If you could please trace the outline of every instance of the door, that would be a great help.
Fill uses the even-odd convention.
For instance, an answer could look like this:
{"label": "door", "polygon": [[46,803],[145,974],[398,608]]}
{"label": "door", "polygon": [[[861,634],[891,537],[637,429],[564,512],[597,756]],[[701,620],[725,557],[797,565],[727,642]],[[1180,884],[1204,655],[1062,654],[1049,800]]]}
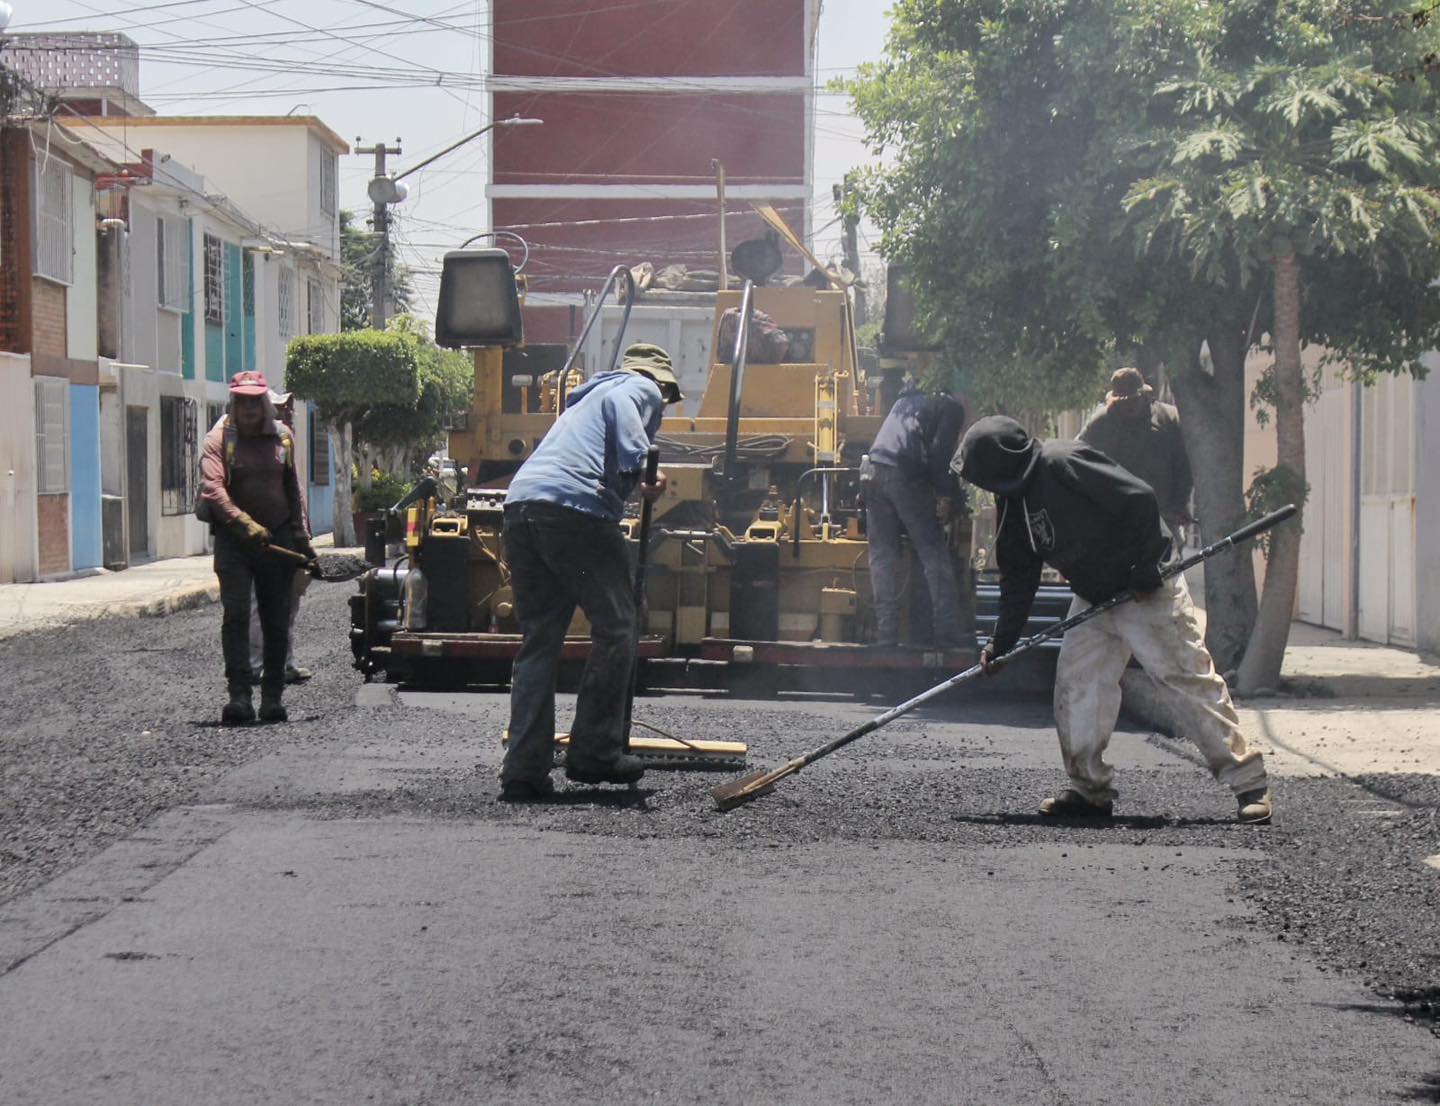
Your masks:
{"label": "door", "polygon": [[149,551],[148,528],[148,408],[129,406],[126,410],[126,495],[128,507],[128,548],[131,558],[147,556]]}

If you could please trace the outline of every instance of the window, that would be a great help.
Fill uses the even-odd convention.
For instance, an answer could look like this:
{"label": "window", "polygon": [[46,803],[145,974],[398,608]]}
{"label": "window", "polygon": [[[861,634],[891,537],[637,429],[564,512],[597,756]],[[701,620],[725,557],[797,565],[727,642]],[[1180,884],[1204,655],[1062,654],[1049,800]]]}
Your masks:
{"label": "window", "polygon": [[328,485],[330,481],[329,448],[329,435],[328,428],[318,415],[314,405],[310,403],[308,407],[309,447],[309,483],[316,485]]}
{"label": "window", "polygon": [[187,311],[189,304],[189,221],[171,217],[158,217],[156,221],[157,295],[160,307],[180,312]]}
{"label": "window", "polygon": [[72,174],[68,165],[52,156],[47,161],[36,162],[35,185],[35,252],[34,271],[36,275],[67,284],[73,281],[73,229]]}
{"label": "window", "polygon": [[319,281],[314,279],[307,279],[307,298],[308,332],[312,334],[324,333],[326,329],[326,314],[322,287]]}
{"label": "window", "polygon": [[293,278],[290,269],[282,268],[278,271],[277,289],[278,293],[278,330],[281,341],[287,343],[294,335],[294,311]]}
{"label": "window", "polygon": [[203,238],[205,320],[210,323],[225,324],[225,287],[223,243],[217,237],[207,234]]}
{"label": "window", "polygon": [[337,206],[337,157],[322,148],[320,156],[319,193],[320,210],[324,215],[335,216]]}
{"label": "window", "polygon": [[37,464],[37,491],[41,493],[63,493],[68,491],[68,383],[65,379],[37,377],[34,382]]}
{"label": "window", "polygon": [[192,509],[198,465],[197,434],[197,404],[180,396],[162,396],[160,402],[161,430],[161,510],[164,515],[186,514]]}

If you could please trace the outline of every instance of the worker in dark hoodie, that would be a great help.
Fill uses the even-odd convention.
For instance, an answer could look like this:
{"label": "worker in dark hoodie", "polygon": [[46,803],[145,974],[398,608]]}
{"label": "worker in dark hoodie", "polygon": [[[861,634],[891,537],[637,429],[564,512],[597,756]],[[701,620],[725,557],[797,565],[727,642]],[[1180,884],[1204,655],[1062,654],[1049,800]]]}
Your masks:
{"label": "worker in dark hoodie", "polygon": [[503,542],[523,641],[513,665],[509,743],[501,771],[502,799],[516,801],[543,799],[554,791],[550,775],[554,752],[556,672],[567,629],[578,605],[591,624],[591,647],[580,682],[565,767],[566,777],[575,782],[631,784],[643,776],[643,763],[625,752],[624,722],[626,695],[635,658],[637,620],[627,543],[618,525],[628,498],[636,489],[653,501],[667,486],[662,473],[653,485],[641,484],[645,461],[667,405],[683,399],[667,353],[658,346],[639,342],[627,348],[620,369],[596,375],[569,393],[566,409],[510,482],[504,510]]}
{"label": "worker in dark hoodie", "polygon": [[1236,794],[1240,822],[1267,823],[1273,811],[1263,757],[1247,745],[1227,689],[1205,646],[1183,576],[1162,580],[1162,565],[1170,553],[1155,495],[1149,486],[1082,441],[1036,441],[1014,419],[992,415],[973,424],[954,459],[962,478],[996,495],[998,516],[995,549],[1001,577],[999,613],[993,637],[980,656],[987,671],[1014,646],[1027,620],[1045,563],[1064,574],[1076,596],[1071,614],[1130,589],[1137,597],[1070,630],[1063,638],[1057,668],[1054,698],[1057,729],[1069,787],[1039,805],[1042,816],[1061,818],[1110,818],[1116,793],[1104,754],[1120,710],[1120,679],[1132,655],[1155,681],[1171,691],[1189,737],[1196,744],[1213,776]]}

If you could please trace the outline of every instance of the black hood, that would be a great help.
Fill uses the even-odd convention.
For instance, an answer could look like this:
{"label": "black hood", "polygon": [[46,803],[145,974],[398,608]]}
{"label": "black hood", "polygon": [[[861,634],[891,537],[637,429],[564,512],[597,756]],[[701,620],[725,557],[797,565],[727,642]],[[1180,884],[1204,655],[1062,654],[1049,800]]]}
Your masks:
{"label": "black hood", "polygon": [[1040,457],[1041,445],[1015,420],[1005,416],[988,416],[977,421],[966,433],[958,451],[959,471],[963,479],[998,496],[1019,496],[1029,480]]}

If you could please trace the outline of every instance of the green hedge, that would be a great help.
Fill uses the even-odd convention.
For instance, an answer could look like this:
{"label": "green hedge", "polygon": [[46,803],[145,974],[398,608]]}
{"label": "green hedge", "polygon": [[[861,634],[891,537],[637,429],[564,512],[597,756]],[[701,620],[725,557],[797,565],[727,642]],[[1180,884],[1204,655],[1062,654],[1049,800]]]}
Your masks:
{"label": "green hedge", "polygon": [[302,336],[291,341],[287,349],[286,387],[301,399],[317,402],[324,412],[378,404],[415,405],[420,395],[421,345],[412,334],[363,330],[342,333]]}

